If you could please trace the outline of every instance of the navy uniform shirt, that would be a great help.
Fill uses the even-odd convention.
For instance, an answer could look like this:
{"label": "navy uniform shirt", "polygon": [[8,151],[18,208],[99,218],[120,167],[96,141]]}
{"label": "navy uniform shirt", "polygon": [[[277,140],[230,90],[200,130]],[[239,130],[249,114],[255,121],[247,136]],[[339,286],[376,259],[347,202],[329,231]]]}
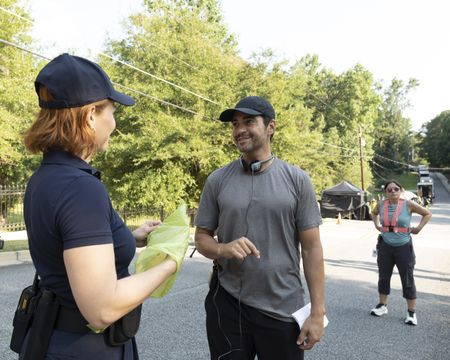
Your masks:
{"label": "navy uniform shirt", "polygon": [[44,155],[41,165],[30,179],[26,190],[24,202],[24,214],[32,260],[41,279],[41,285],[55,293],[59,299],[62,305],[73,308],[76,306],[69,284],[63,258],[63,250],[84,246],[104,244],[114,244],[116,272],[118,279],[129,276],[128,267],[135,253],[135,240],[132,234],[112,207],[106,188],[100,180],[100,173],[80,158],[64,151],[57,149],[53,149]]}

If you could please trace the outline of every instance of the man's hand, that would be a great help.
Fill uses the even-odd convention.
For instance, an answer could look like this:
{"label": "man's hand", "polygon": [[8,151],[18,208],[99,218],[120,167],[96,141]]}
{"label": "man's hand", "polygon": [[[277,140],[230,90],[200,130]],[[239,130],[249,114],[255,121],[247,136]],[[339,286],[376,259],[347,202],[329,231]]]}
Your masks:
{"label": "man's hand", "polygon": [[146,221],[139,227],[133,231],[133,235],[136,241],[136,247],[143,247],[147,245],[147,238],[149,234],[161,224],[161,221]]}
{"label": "man's hand", "polygon": [[302,327],[301,331],[297,340],[297,343],[302,350],[308,350],[312,349],[315,343],[319,342],[322,336],[324,331],[323,320],[323,315],[310,315],[305,321]]}
{"label": "man's hand", "polygon": [[304,274],[308,285],[311,303],[311,314],[304,323],[297,341],[301,349],[308,350],[312,348],[316,342],[320,341],[323,334],[323,317],[325,313],[324,296],[324,268],[323,251],[320,239],[320,235],[318,227],[298,232],[301,246],[301,250],[303,261]]}
{"label": "man's hand", "polygon": [[260,257],[260,252],[256,247],[247,237],[241,237],[237,239],[225,244],[218,244],[218,258],[222,257],[228,259],[235,258],[242,261],[249,255],[254,255],[258,260]]}

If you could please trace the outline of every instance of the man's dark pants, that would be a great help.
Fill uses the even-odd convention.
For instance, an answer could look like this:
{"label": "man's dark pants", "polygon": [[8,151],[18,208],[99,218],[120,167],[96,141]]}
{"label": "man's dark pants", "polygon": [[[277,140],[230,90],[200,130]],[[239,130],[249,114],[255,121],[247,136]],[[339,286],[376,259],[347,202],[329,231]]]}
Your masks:
{"label": "man's dark pants", "polygon": [[284,322],[268,316],[252,307],[243,304],[229,294],[219,285],[209,291],[205,301],[207,335],[212,360],[253,360],[257,354],[259,360],[303,360],[303,352],[296,343],[299,333],[299,328],[296,322]]}

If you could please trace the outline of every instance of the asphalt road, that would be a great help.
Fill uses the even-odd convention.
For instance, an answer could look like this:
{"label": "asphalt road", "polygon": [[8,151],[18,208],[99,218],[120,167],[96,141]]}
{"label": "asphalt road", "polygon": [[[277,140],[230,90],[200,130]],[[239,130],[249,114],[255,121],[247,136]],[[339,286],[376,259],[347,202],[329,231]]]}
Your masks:
{"label": "asphalt road", "polygon": [[[406,312],[405,302],[401,295],[401,287],[398,273],[393,274],[392,291],[389,301],[389,314],[381,318],[369,316],[370,309],[377,303],[377,273],[376,260],[372,255],[377,233],[371,222],[343,220],[340,225],[331,220],[326,222],[321,228],[326,268],[326,293],[327,315],[330,321],[322,341],[311,351],[306,354],[307,359],[377,360],[382,359],[437,359],[450,359],[450,195],[436,179],[436,199],[432,207],[433,218],[419,235],[413,236],[417,260],[415,275],[418,292],[417,313],[419,324],[416,328],[402,323]],[[141,359],[158,360],[201,360],[209,358],[205,331],[203,302],[207,291],[207,282],[211,263],[196,253],[195,257],[186,260],[171,293],[162,299],[149,299],[144,305],[141,327],[137,337]],[[17,358],[9,349],[12,315],[17,302],[20,290],[33,279],[33,267],[29,264],[0,267],[0,359],[8,360]]]}

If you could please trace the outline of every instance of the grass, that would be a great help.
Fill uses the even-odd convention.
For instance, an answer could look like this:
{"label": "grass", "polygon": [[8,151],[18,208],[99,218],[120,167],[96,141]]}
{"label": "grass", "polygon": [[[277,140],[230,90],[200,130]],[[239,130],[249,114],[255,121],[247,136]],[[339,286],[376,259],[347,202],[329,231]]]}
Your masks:
{"label": "grass", "polygon": [[3,249],[0,249],[0,252],[15,251],[24,250],[28,250],[28,241],[26,240],[13,240],[11,241],[5,241],[4,244]]}
{"label": "grass", "polygon": [[24,222],[23,213],[22,211],[15,212],[11,211],[8,211],[7,220],[8,223],[22,223]]}
{"label": "grass", "polygon": [[403,187],[406,191],[407,190],[415,191],[417,188],[418,177],[417,173],[413,172],[406,172],[401,174],[391,173],[386,175],[385,178],[388,180],[395,180],[399,182]]}
{"label": "grass", "polygon": [[[399,182],[403,186],[405,190],[408,190],[413,192],[417,192],[418,174],[414,172],[405,172],[401,174],[393,173],[389,173],[384,177],[388,180],[395,180]],[[375,188],[373,186],[370,190],[375,198],[380,195],[384,194],[379,187]],[[384,184],[385,180],[381,183]]]}
{"label": "grass", "polygon": [[418,177],[417,173],[411,172],[407,173],[404,173],[400,175],[395,178],[406,190],[416,190],[417,188]]}

